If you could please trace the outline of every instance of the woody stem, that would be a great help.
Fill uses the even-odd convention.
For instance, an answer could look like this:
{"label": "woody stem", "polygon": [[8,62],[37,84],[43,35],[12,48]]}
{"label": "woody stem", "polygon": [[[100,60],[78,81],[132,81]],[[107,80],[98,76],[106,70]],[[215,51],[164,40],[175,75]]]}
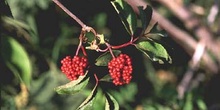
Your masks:
{"label": "woody stem", "polygon": [[77,17],[72,13],[61,3],[57,0],[53,0],[54,4],[55,3],[65,12],[78,23],[81,27],[85,27],[86,25]]}

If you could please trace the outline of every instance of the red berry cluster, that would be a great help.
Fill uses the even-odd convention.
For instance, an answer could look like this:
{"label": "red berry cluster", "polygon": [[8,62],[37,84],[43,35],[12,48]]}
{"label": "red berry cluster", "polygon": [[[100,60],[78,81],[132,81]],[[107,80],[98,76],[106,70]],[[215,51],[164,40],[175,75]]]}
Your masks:
{"label": "red berry cluster", "polygon": [[117,57],[112,59],[108,64],[109,71],[111,78],[112,76],[113,82],[116,85],[120,85],[127,84],[131,81],[132,75],[131,77],[132,69],[131,60],[129,56],[125,54],[121,54]]}
{"label": "red berry cluster", "polygon": [[71,80],[77,80],[79,76],[83,76],[85,73],[85,69],[88,65],[88,62],[86,58],[85,57],[73,56],[75,57],[71,59],[71,57],[70,56],[66,56],[62,61],[61,59],[61,65],[62,63],[61,70],[65,75],[66,73],[67,78]]}

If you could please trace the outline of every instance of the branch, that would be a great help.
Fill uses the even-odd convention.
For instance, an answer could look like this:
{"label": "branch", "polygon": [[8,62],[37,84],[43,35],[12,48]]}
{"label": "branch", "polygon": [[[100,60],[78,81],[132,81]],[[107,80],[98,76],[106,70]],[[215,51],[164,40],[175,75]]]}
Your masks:
{"label": "branch", "polygon": [[[193,56],[194,51],[196,50],[197,43],[198,42],[193,39],[193,36],[190,35],[174,25],[165,18],[158,13],[154,9],[153,16],[153,20],[155,21],[159,21],[159,25],[164,29],[171,35],[172,39],[173,39],[182,46],[189,55]],[[205,67],[213,73],[217,73],[218,69],[218,67],[209,55],[207,51],[205,51],[201,59],[204,61],[204,67]],[[203,41],[205,41],[204,39]]]}
{"label": "branch", "polygon": [[77,17],[72,13],[63,5],[57,0],[53,0],[54,4],[55,3],[65,12],[79,24],[81,24],[79,25],[83,28],[87,26]]}
{"label": "branch", "polygon": [[[152,19],[154,22],[158,22],[160,26],[164,29],[171,35],[170,37],[183,47],[186,52],[190,55],[193,56],[195,49],[196,51],[197,41],[193,39],[193,36],[192,36],[174,25],[172,23],[162,16],[155,10],[153,10],[153,15]],[[207,51],[205,51],[202,57],[203,65],[206,69],[213,73],[217,73],[218,69],[218,67],[209,55]],[[146,7],[147,3],[142,0],[135,0],[135,2],[132,0],[126,0],[127,3],[131,5],[134,10],[136,10],[136,8],[134,7],[141,6]],[[181,15],[183,19],[181,20],[189,19],[187,18],[192,15],[188,15],[188,13],[183,13],[183,16]],[[199,30],[200,35],[202,35],[203,32],[205,32],[207,31],[203,28]],[[182,9],[175,9],[180,11],[178,12],[182,14]],[[203,34],[209,36],[209,33],[205,33]],[[194,22],[188,21],[191,22],[188,24],[196,23]],[[206,39],[203,40],[206,41]],[[164,0],[160,0],[162,1]],[[216,44],[215,46],[217,46]],[[197,33],[198,35],[198,32]],[[219,53],[220,55],[220,52]]]}
{"label": "branch", "polygon": [[187,9],[184,5],[180,5],[175,2],[174,0],[172,1],[167,2],[166,0],[156,0],[159,2],[164,5],[172,11],[185,25],[188,30],[194,32],[197,38],[200,39],[204,39],[208,49],[211,51],[218,61],[220,64],[220,48],[219,50],[220,45],[215,41],[213,36],[209,31],[209,30],[206,26],[202,25],[202,22],[197,18],[193,16],[192,12]]}
{"label": "branch", "polygon": [[189,63],[190,67],[189,65],[189,68],[186,73],[185,73],[183,78],[179,85],[177,86],[178,96],[179,99],[183,99],[185,93],[189,88],[193,88],[191,86],[193,85],[190,85],[193,80],[192,81],[195,71],[198,69],[200,60],[202,56],[205,51],[205,42],[202,40],[201,39],[197,46],[193,56],[190,62]]}

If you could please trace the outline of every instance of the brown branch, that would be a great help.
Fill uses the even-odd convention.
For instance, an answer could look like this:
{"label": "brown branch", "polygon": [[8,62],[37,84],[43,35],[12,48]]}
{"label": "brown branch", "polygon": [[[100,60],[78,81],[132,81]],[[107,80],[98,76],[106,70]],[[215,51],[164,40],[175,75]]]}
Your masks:
{"label": "brown branch", "polygon": [[[182,99],[184,95],[187,90],[192,87],[191,83],[193,83],[192,79],[194,74],[194,71],[198,69],[200,63],[202,62],[205,69],[206,69],[213,73],[217,73],[219,68],[218,66],[213,60],[210,55],[206,50],[205,52],[205,46],[206,48],[207,44],[213,43],[212,37],[211,35],[204,26],[199,27],[195,32],[196,35],[200,37],[198,42],[189,34],[172,24],[172,23],[162,16],[155,10],[153,12],[153,16],[152,18],[154,22],[158,22],[160,26],[164,29],[172,36],[169,36],[173,39],[184,48],[187,53],[193,57],[189,63],[189,68],[184,75],[183,79],[177,87],[178,97],[180,99]],[[170,7],[176,12],[179,11],[178,14],[181,18],[182,17],[183,22],[185,19],[188,24],[189,28],[193,28],[193,25],[198,25],[199,21],[195,19],[188,20],[188,18],[190,18],[191,14],[187,13],[181,13],[181,11],[187,11],[184,9],[178,9],[174,8],[178,5]],[[129,2],[133,0],[127,0],[128,3],[134,7],[138,5],[139,7],[140,5],[140,0],[136,0],[136,5],[134,2]],[[210,45],[213,46],[218,46],[211,50],[214,51],[220,47],[215,44]],[[146,6],[146,2],[145,4],[141,4],[142,6]],[[217,57],[220,54],[216,53]],[[160,0],[164,2],[166,1],[164,0]]]}
{"label": "brown branch", "polygon": [[[197,41],[192,38],[194,37],[179,28],[171,23],[171,22],[164,17],[159,14],[156,10],[153,10],[153,15],[152,19],[154,22],[158,22],[160,26],[164,29],[171,35],[170,37],[176,41],[176,42],[182,46],[189,55],[193,56],[193,54],[195,50],[197,45]],[[218,67],[209,55],[207,51],[205,51],[201,59],[202,59],[203,65],[206,69],[213,73],[215,73],[218,71]],[[146,7],[147,3],[143,2],[143,0],[136,0],[135,2],[131,0],[126,0],[127,3],[131,5],[134,10],[138,10],[134,7],[140,6],[142,6]],[[183,13],[183,15],[179,15],[183,18],[181,19],[184,20],[188,19],[191,15],[190,15],[187,13]],[[204,31],[204,29],[203,28],[197,32],[198,35],[198,32],[201,37],[201,34],[203,32],[206,32],[206,30]],[[188,25],[189,24],[190,24],[189,26],[193,23],[195,23],[195,21],[189,21]],[[178,9],[179,11],[179,13],[181,13],[183,9]],[[209,36],[209,34],[205,33],[202,34]],[[203,40],[206,41],[206,39]],[[174,8],[177,10],[175,7]],[[202,32],[201,32],[200,31],[202,30]],[[162,1],[164,0],[160,0]]]}
{"label": "brown branch", "polygon": [[81,24],[79,25],[83,28],[87,26],[77,17],[72,13],[62,4],[57,0],[53,0],[54,4],[55,3],[65,12],[79,24]]}
{"label": "brown branch", "polygon": [[200,19],[196,18],[191,11],[190,11],[185,7],[183,5],[177,4],[174,0],[169,2],[165,0],[156,0],[159,2],[164,5],[168,8],[184,23],[186,27],[189,31],[193,31],[197,38],[200,39],[204,39],[208,49],[211,51],[218,61],[219,63],[220,61],[220,48],[219,50],[220,45],[215,41],[213,36],[209,31],[209,30],[206,26],[202,25],[202,21],[201,23]]}
{"label": "brown branch", "polygon": [[[197,45],[197,41],[194,40],[192,36],[182,30],[174,25],[165,18],[158,13],[154,9],[153,15],[153,19],[154,21],[158,21],[160,26],[168,32],[174,40],[182,46],[188,54],[192,56],[195,50]],[[204,67],[205,67],[212,72],[215,73],[218,71],[218,67],[212,59],[207,52],[208,51],[204,52],[202,59],[204,62]]]}
{"label": "brown branch", "polygon": [[192,80],[194,75],[195,71],[198,69],[200,60],[202,56],[205,51],[205,44],[203,40],[200,40],[200,41],[197,45],[196,49],[192,58],[190,62],[189,61],[189,65],[190,65],[188,70],[187,71],[184,75],[182,80],[177,87],[178,94],[178,98],[181,99],[184,97],[185,92],[189,90],[189,88],[192,88],[190,84],[192,84],[190,83],[194,81]]}

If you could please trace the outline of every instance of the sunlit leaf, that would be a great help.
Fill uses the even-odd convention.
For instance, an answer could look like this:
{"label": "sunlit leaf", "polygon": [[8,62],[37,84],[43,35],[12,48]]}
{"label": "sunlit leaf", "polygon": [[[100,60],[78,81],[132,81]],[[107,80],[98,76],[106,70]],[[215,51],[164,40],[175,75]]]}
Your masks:
{"label": "sunlit leaf", "polygon": [[50,0],[37,0],[36,3],[41,9],[47,9],[49,5]]}
{"label": "sunlit leaf", "polygon": [[105,110],[119,110],[119,104],[118,103],[113,96],[111,96],[108,92],[106,95],[106,101]]}
{"label": "sunlit leaf", "polygon": [[86,99],[77,109],[78,110],[92,110],[93,108],[93,104],[94,104],[97,93],[97,83],[90,94]]}
{"label": "sunlit leaf", "polygon": [[140,17],[142,25],[142,28],[144,32],[145,30],[148,26],[152,17],[152,8],[149,6],[147,6],[146,9],[143,9],[143,7],[138,7],[140,13]]}
{"label": "sunlit leaf", "polygon": [[100,88],[98,88],[97,93],[95,97],[95,101],[92,103],[94,103],[93,106],[93,110],[104,110],[105,106],[105,101],[106,99],[105,94],[104,94],[102,89]]}
{"label": "sunlit leaf", "polygon": [[55,91],[59,94],[74,94],[78,92],[84,88],[88,83],[89,82],[89,78],[85,76],[87,75],[86,74],[89,72],[87,70],[86,73],[84,76],[78,76],[80,77],[76,80],[74,80],[66,84],[55,88]]}
{"label": "sunlit leaf", "polygon": [[166,62],[165,61],[170,63],[172,62],[170,57],[168,53],[164,47],[160,44],[150,39],[146,39],[148,40],[141,41],[136,44],[136,48],[138,49],[150,58],[151,60],[156,61],[157,61],[162,64],[162,63]]}
{"label": "sunlit leaf", "polygon": [[197,102],[197,104],[200,110],[207,110],[207,107],[205,103],[202,99],[198,99]]}
{"label": "sunlit leaf", "polygon": [[187,94],[185,105],[184,104],[183,110],[193,110],[193,103],[192,99],[193,101],[193,97],[192,93],[188,93],[190,94]]}
{"label": "sunlit leaf", "polygon": [[[100,66],[107,66],[109,61],[112,59],[112,56],[110,52],[107,52],[99,56],[96,60],[96,61],[95,65]],[[115,56],[119,55],[121,52],[120,50],[114,50],[112,51]]]}
{"label": "sunlit leaf", "polygon": [[1,53],[4,60],[9,68],[15,75],[17,77],[22,81],[29,87],[30,85],[31,80],[32,70],[31,62],[26,51],[19,42],[17,42],[14,38],[7,36],[1,36]]}
{"label": "sunlit leaf", "polygon": [[130,35],[133,35],[136,29],[137,23],[137,19],[136,15],[131,6],[127,4],[124,0],[116,0],[111,2],[113,6],[119,15],[123,24]]}

